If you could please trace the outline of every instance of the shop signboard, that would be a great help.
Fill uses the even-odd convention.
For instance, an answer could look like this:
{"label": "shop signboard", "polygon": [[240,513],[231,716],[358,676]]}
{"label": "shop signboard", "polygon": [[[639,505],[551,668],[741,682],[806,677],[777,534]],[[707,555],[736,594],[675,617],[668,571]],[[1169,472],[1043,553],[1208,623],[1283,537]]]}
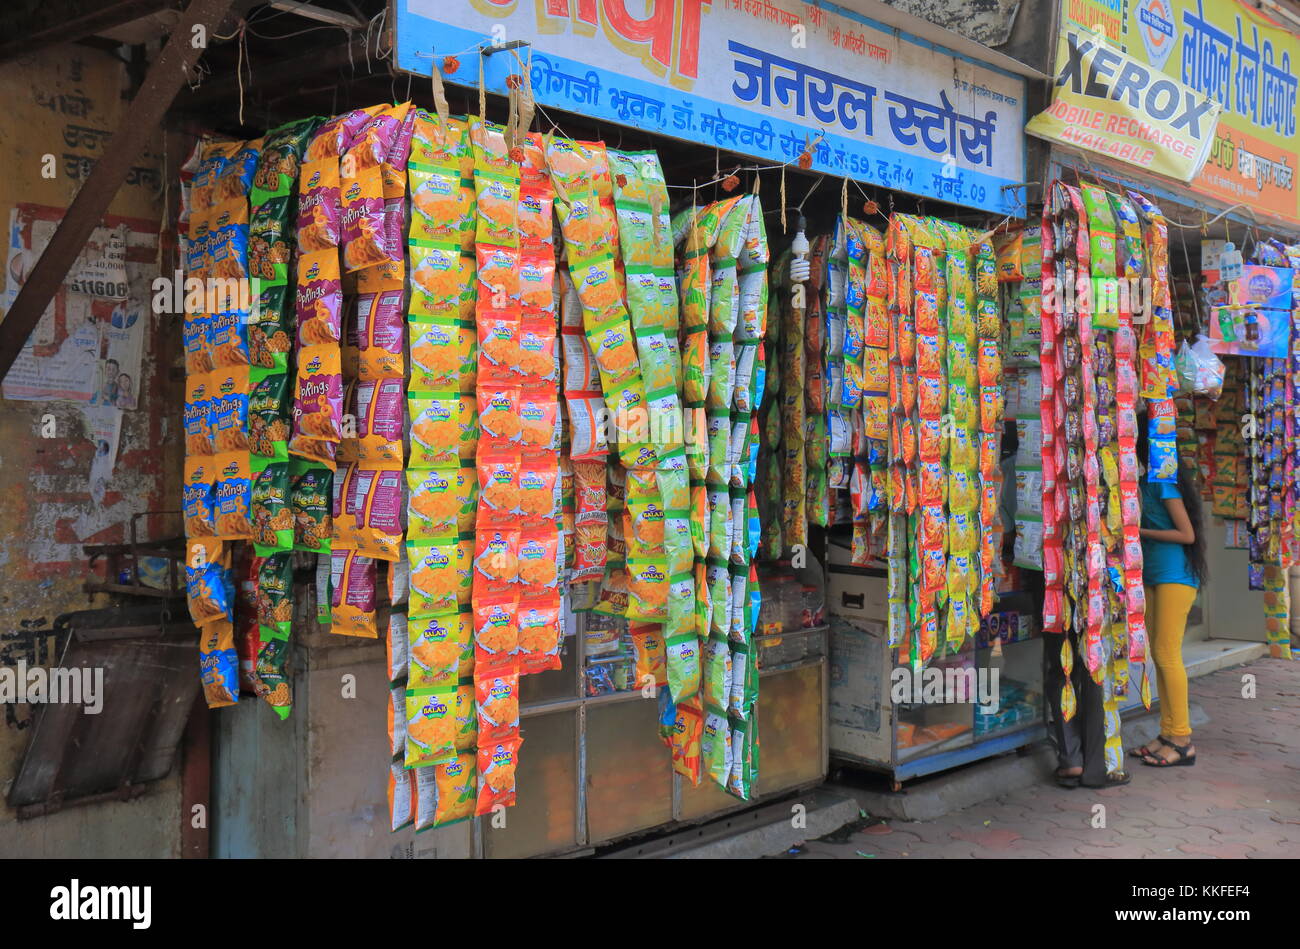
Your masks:
{"label": "shop signboard", "polygon": [[1120,52],[1117,47],[1082,29],[1064,28],[1059,37],[1055,83],[1051,105],[1027,124],[1028,133],[1125,162],[1148,171],[1188,182],[1198,173],[1209,153],[1220,107],[1213,99]]}
{"label": "shop signboard", "polygon": [[480,45],[527,44],[484,57],[484,83],[491,92],[504,93],[507,75],[530,71],[535,99],[543,109],[559,109],[777,163],[792,163],[811,145],[812,170],[997,213],[1018,213],[1024,194],[1010,186],[1024,181],[1025,80],[898,32],[831,3],[790,0],[394,0],[398,69],[424,75],[450,54],[462,64],[446,81],[478,85]]}
{"label": "shop signboard", "polygon": [[1101,37],[1128,57],[1213,99],[1222,108],[1206,161],[1189,183],[1192,191],[1232,205],[1245,204],[1255,211],[1292,222],[1300,221],[1300,197],[1294,179],[1297,162],[1297,72],[1300,68],[1300,38],[1282,27],[1265,12],[1238,0],[1062,0],[1061,33],[1073,31]]}
{"label": "shop signboard", "polygon": [[1216,269],[1203,270],[1203,294],[1210,311],[1209,334],[1212,350],[1221,355],[1251,356],[1261,358],[1284,358],[1288,355],[1291,323],[1292,270],[1247,264],[1238,280],[1224,282]]}

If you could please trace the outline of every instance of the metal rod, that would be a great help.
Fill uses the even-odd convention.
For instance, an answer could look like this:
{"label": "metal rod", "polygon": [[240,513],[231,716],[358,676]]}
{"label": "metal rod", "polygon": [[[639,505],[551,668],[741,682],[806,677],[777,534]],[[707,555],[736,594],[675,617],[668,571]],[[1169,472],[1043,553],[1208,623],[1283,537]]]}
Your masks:
{"label": "metal rod", "polygon": [[197,31],[212,35],[230,9],[235,0],[192,0],[129,107],[116,133],[80,188],[0,326],[0,380],[7,374],[86,243],[122,185],[128,171],[162,123],[162,119],[203,52],[191,42]]}

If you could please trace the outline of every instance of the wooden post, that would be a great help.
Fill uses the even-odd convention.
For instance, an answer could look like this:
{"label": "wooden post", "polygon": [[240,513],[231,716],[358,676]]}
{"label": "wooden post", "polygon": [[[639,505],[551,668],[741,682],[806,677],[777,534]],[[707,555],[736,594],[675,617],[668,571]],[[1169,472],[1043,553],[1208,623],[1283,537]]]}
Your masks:
{"label": "wooden post", "polygon": [[[206,46],[206,38],[215,31],[236,0],[192,0],[129,107],[123,122],[78,192],[0,325],[0,381],[4,378],[105,212],[143,148],[161,125],[162,119]],[[201,28],[205,41],[195,46],[196,28]]]}

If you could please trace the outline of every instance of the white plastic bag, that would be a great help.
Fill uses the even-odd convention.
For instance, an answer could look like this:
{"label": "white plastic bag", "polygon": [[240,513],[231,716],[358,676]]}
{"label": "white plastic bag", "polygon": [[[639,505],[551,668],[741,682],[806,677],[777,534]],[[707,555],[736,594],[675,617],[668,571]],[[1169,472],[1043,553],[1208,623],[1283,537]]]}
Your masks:
{"label": "white plastic bag", "polygon": [[1221,395],[1225,373],[1224,364],[1212,350],[1210,340],[1203,334],[1198,334],[1196,341],[1190,347],[1185,340],[1177,353],[1175,364],[1182,388],[1189,393],[1206,396],[1216,401]]}

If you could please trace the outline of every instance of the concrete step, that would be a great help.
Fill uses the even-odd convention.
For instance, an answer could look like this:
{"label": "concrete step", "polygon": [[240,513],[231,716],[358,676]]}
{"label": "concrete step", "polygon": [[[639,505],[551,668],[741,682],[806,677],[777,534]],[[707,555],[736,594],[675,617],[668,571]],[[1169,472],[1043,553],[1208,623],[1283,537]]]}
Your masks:
{"label": "concrete step", "polygon": [[601,856],[605,859],[752,859],[781,854],[797,844],[835,831],[860,817],[859,805],[852,796],[836,789],[822,786],[777,802],[677,831],[662,837],[635,844]]}

